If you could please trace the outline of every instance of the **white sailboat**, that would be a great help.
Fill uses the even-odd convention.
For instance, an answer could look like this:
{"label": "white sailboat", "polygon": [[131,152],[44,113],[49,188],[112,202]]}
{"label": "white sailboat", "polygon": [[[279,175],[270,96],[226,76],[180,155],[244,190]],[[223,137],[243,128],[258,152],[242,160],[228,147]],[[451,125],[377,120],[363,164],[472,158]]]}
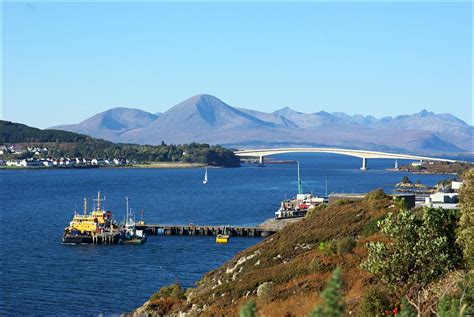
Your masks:
{"label": "white sailboat", "polygon": [[203,184],[207,184],[208,182],[208,167],[206,166],[205,174],[204,177]]}

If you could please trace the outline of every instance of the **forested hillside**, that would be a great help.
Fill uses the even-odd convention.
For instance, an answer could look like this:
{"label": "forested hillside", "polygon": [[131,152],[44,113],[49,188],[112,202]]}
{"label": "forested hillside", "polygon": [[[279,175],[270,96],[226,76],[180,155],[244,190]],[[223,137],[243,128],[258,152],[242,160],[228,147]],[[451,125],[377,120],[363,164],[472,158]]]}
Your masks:
{"label": "forested hillside", "polygon": [[6,158],[24,158],[35,157],[35,153],[26,151],[26,147],[39,147],[48,149],[47,156],[54,158],[64,157],[95,158],[122,158],[138,162],[176,162],[199,163],[217,166],[231,167],[240,166],[240,160],[232,151],[219,146],[211,146],[207,144],[199,144],[195,143],[180,145],[165,144],[164,142],[157,146],[119,143],[118,144],[80,134],[65,131],[48,129],[44,130],[30,127],[26,125],[4,121],[0,121],[0,144],[7,145],[15,145],[19,153],[6,154]]}

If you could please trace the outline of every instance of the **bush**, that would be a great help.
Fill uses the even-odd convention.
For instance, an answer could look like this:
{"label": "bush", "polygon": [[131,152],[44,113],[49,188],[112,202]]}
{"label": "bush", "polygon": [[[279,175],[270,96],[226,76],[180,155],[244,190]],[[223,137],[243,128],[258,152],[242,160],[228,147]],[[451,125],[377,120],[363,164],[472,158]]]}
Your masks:
{"label": "bush", "polygon": [[355,237],[349,236],[348,237],[344,237],[336,241],[336,252],[340,254],[343,253],[347,253],[351,252],[354,247],[356,246],[356,242],[354,238]]}
{"label": "bush", "polygon": [[258,286],[257,291],[257,297],[261,299],[266,302],[268,302],[272,300],[274,294],[273,283],[271,282],[265,282]]}
{"label": "bush", "polygon": [[458,243],[462,246],[464,255],[465,262],[472,268],[474,268],[474,169],[471,169],[463,175],[464,184],[462,186],[460,192],[460,201],[461,213],[459,231],[457,239]]}
{"label": "bush", "polygon": [[340,206],[350,204],[355,202],[354,200],[348,199],[340,199],[336,200],[333,204],[336,206]]}
{"label": "bush", "polygon": [[338,317],[343,315],[345,309],[345,305],[343,296],[342,283],[342,273],[340,268],[336,268],[332,273],[327,283],[325,288],[321,294],[323,301],[321,304],[316,306],[314,310],[310,313],[309,317]]}
{"label": "bush", "polygon": [[374,234],[379,231],[379,224],[386,216],[384,215],[382,216],[377,218],[373,218],[369,220],[369,221],[362,230],[360,235],[367,236]]}
{"label": "bush", "polygon": [[364,198],[365,201],[371,202],[388,198],[389,197],[385,194],[383,189],[379,188],[379,189],[374,190],[366,194]]}
{"label": "bush", "polygon": [[387,294],[383,289],[372,287],[367,290],[364,294],[358,308],[358,316],[363,317],[380,317],[385,315],[385,312],[391,305],[390,301]]}
{"label": "bush", "polygon": [[382,242],[372,242],[368,244],[368,259],[362,266],[388,285],[398,289],[418,285],[424,286],[460,264],[461,257],[459,248],[455,242],[455,230],[458,220],[457,210],[449,210],[429,208],[425,208],[420,216],[408,211],[401,211],[395,214],[389,213],[386,219],[381,222],[381,230],[392,242],[388,243]]}
{"label": "bush", "polygon": [[240,313],[240,317],[254,317],[258,316],[257,314],[256,305],[254,301],[252,300],[250,300],[245,303],[245,305],[241,308]]}
{"label": "bush", "polygon": [[149,301],[153,301],[157,299],[164,298],[170,298],[168,297],[179,299],[186,299],[185,290],[181,288],[181,287],[178,283],[162,287],[159,291],[152,295],[152,296]]}
{"label": "bush", "polygon": [[336,243],[335,241],[330,241],[325,243],[324,252],[325,255],[328,256],[335,254],[337,252]]}

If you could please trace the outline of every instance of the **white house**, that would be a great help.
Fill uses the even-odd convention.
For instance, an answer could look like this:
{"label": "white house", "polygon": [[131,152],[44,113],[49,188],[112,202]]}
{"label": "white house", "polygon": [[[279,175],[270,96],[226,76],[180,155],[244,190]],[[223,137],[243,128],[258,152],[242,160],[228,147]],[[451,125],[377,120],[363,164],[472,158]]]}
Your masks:
{"label": "white house", "polygon": [[463,183],[461,182],[456,181],[452,181],[451,188],[454,190],[459,190],[461,187]]}
{"label": "white house", "polygon": [[450,193],[436,192],[438,193],[431,194],[430,197],[430,201],[436,203],[457,203],[458,201],[458,194],[456,193]]}
{"label": "white house", "polygon": [[16,160],[10,160],[6,162],[6,165],[9,166],[21,166],[20,162]]}
{"label": "white house", "polygon": [[45,161],[42,161],[43,165],[47,167],[49,167],[53,166],[53,162],[47,160],[43,160]]}

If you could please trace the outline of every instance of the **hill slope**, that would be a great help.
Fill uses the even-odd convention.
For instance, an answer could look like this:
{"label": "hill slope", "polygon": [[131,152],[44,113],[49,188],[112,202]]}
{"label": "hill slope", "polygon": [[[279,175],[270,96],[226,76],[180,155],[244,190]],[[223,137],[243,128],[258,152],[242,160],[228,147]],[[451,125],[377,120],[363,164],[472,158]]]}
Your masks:
{"label": "hill slope", "polygon": [[112,141],[118,141],[121,134],[127,131],[144,127],[148,125],[159,117],[159,114],[153,114],[137,109],[117,107],[100,113],[77,124],[67,125],[63,125],[52,127],[54,129],[65,130],[90,135],[99,138],[106,139]]}
{"label": "hill slope", "polygon": [[[392,202],[388,198],[373,202],[365,201],[347,204],[334,204],[312,216],[290,225],[258,244],[240,253],[219,268],[207,274],[198,282],[196,287],[187,292],[188,301],[169,307],[172,312],[191,310],[203,316],[236,316],[240,306],[251,298],[256,300],[260,316],[306,316],[318,301],[318,296],[331,272],[338,266],[343,269],[345,285],[344,290],[346,300],[349,304],[349,309],[354,309],[361,298],[364,289],[371,284],[371,274],[358,267],[368,254],[364,244],[371,239],[376,221],[385,215]],[[163,309],[163,300],[153,299],[138,310],[141,311],[166,313]],[[354,246],[346,249],[336,247],[348,238],[356,241]],[[270,290],[262,295],[258,288],[264,284],[271,285]]]}
{"label": "hill slope", "polygon": [[0,143],[45,143],[49,142],[64,143],[86,143],[91,142],[106,145],[112,144],[111,142],[95,139],[89,136],[68,131],[64,131],[53,129],[47,129],[43,130],[25,125],[23,124],[0,120]]}

